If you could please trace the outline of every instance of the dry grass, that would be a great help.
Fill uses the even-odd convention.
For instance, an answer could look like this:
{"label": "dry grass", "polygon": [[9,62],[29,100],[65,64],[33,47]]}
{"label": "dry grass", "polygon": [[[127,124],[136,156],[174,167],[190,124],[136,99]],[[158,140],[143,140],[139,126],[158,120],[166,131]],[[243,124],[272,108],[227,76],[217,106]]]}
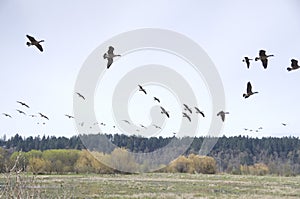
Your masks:
{"label": "dry grass", "polygon": [[[300,176],[296,177],[260,176],[219,175],[183,174],[166,174],[153,173],[149,174],[125,175],[63,175],[37,176],[34,178],[35,186],[23,186],[22,188],[24,193],[37,193],[38,198],[112,198],[116,199],[127,198],[141,198],[145,199],[164,198],[168,199],[185,198],[254,198],[270,198],[274,199],[279,198],[300,198]],[[6,181],[3,176],[0,180],[0,184]],[[6,190],[2,189],[0,194],[4,191]]]}

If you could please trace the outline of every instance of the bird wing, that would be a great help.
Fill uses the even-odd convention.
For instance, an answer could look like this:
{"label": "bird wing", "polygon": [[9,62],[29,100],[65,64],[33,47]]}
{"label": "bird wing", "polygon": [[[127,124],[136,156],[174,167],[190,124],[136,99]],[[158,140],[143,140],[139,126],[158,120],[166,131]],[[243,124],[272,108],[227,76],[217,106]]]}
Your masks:
{"label": "bird wing", "polygon": [[224,122],[225,120],[225,114],[220,114],[221,116],[222,121]]}
{"label": "bird wing", "polygon": [[168,118],[170,117],[168,112],[165,111],[165,115],[166,114]]}
{"label": "bird wing", "polygon": [[205,117],[204,113],[201,111],[199,111],[200,114],[204,117]]}
{"label": "bird wing", "polygon": [[246,59],[247,68],[249,69],[250,67],[250,63],[249,59]]}
{"label": "bird wing", "polygon": [[262,64],[265,70],[267,67],[268,63],[268,59],[261,59]]}
{"label": "bird wing", "polygon": [[248,82],[247,85],[247,93],[251,93],[252,91],[252,86],[250,82]]}
{"label": "bird wing", "polygon": [[107,58],[108,60],[107,65],[107,69],[111,67],[109,66],[111,66],[113,62],[113,58]]}
{"label": "bird wing", "polygon": [[188,105],[184,104],[183,104],[186,109],[189,109]]}
{"label": "bird wing", "polygon": [[113,54],[114,48],[115,47],[109,46],[109,48],[107,52],[109,54]]}
{"label": "bird wing", "polygon": [[260,50],[259,52],[259,56],[262,57],[262,56],[266,56],[265,52],[266,54],[266,51],[264,50]]}
{"label": "bird wing", "polygon": [[296,68],[298,68],[298,61],[294,59],[292,59],[291,62],[291,67],[295,69]]}
{"label": "bird wing", "polygon": [[43,52],[43,48],[42,48],[41,44],[36,44],[35,46],[42,52]]}
{"label": "bird wing", "polygon": [[32,42],[36,42],[35,38],[29,35],[26,35],[27,38]]}

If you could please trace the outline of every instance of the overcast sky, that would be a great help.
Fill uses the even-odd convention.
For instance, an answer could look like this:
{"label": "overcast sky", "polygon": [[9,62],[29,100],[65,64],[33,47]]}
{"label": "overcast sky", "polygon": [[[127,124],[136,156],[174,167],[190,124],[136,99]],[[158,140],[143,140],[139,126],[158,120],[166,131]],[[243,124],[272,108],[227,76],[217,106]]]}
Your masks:
{"label": "overcast sky", "polygon": [[[199,44],[206,52],[215,64],[223,83],[226,97],[226,111],[230,112],[226,119],[222,133],[228,136],[237,135],[247,135],[255,137],[270,136],[300,136],[299,111],[300,113],[299,99],[300,71],[286,72],[292,58],[300,59],[300,2],[296,0],[251,0],[247,1],[229,0],[218,1],[178,0],[130,0],[126,1],[70,0],[61,1],[57,0],[48,1],[34,0],[1,0],[0,5],[1,42],[0,53],[0,88],[1,94],[0,115],[0,136],[18,133],[23,136],[49,135],[70,136],[78,134],[73,121],[67,118],[63,114],[73,114],[73,103],[74,87],[78,73],[87,57],[100,45],[107,40],[121,33],[141,28],[157,28],[171,30],[184,35]],[[118,82],[125,71],[148,63],[155,58],[157,64],[171,65],[181,71],[183,76],[193,84],[194,74],[188,70],[189,66],[176,57],[159,52],[143,52],[121,57],[116,63],[111,73],[104,77],[96,94],[95,112],[100,114],[98,119],[108,124],[102,130],[108,133],[121,132],[113,127],[119,121],[114,121],[109,103],[114,83]],[[150,85],[147,89],[157,93],[163,99],[167,99],[168,103],[164,104],[174,116],[165,124],[165,128],[159,135],[169,136],[179,128],[178,122],[182,115],[180,106],[171,92]],[[153,102],[141,98],[138,91],[132,95],[129,105],[130,119],[137,124],[149,125],[149,111]],[[252,62],[249,70],[242,61],[244,56],[255,57],[260,49],[264,49],[270,54],[275,54],[269,60],[268,69],[264,70],[260,62]],[[207,114],[200,133],[205,133],[209,126],[210,118],[215,116],[210,113],[208,93],[200,84],[197,96],[203,96],[201,107]],[[44,41],[44,53],[39,52],[35,47],[26,47],[26,33]],[[44,113],[51,119],[47,122],[41,118],[32,118],[18,114],[16,109],[24,110],[28,114]],[[253,90],[260,93],[247,99],[242,98],[248,81],[252,82]],[[23,107],[16,103],[17,100],[26,102],[31,108]],[[12,114],[12,119],[6,117],[2,113]],[[244,128],[253,129],[252,133],[244,130]],[[143,58],[135,61],[132,56]],[[254,131],[260,127],[264,128],[258,132]],[[197,89],[197,84],[191,86]],[[287,123],[287,127],[280,124]],[[123,69],[118,71],[118,66]]]}

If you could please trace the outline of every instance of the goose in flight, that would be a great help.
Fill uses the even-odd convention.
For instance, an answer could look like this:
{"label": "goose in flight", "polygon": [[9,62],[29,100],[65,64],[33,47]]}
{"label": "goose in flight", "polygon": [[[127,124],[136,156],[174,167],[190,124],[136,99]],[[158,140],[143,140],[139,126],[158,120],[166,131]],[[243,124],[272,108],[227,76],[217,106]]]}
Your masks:
{"label": "goose in flight", "polygon": [[16,102],[20,104],[21,104],[21,105],[26,107],[29,108],[30,108],[26,103],[19,101]]}
{"label": "goose in flight", "polygon": [[257,128],[260,130],[261,130],[264,128],[262,127]]}
{"label": "goose in flight", "polygon": [[67,114],[64,115],[70,119],[75,117]]}
{"label": "goose in flight", "polygon": [[78,92],[76,92],[77,95],[84,100],[85,100],[85,97],[81,94]]}
{"label": "goose in flight", "polygon": [[36,115],[30,114],[32,115],[28,115],[31,117],[38,117]]}
{"label": "goose in flight", "polygon": [[41,117],[46,119],[49,120],[49,118],[45,115],[41,113],[38,114],[41,116]]}
{"label": "goose in flight", "polygon": [[160,129],[162,128],[157,125],[153,124],[154,127]]}
{"label": "goose in flight", "polygon": [[225,114],[229,114],[229,112],[224,112],[223,110],[221,111],[217,114],[218,117],[219,115],[224,123],[225,120]]}
{"label": "goose in flight", "polygon": [[15,110],[17,111],[21,114],[27,115],[26,114],[26,113],[18,109]]}
{"label": "goose in flight", "polygon": [[147,127],[143,126],[145,125],[140,124],[141,127],[145,129],[147,129]]}
{"label": "goose in flight", "polygon": [[108,60],[107,65],[107,69],[111,66],[113,62],[113,58],[118,56],[122,56],[120,55],[115,55],[113,51],[114,51],[114,47],[110,46],[109,47],[108,52],[103,55],[103,58]]}
{"label": "goose in flight", "polygon": [[139,91],[141,91],[145,93],[146,94],[147,94],[146,90],[140,85],[138,85],[139,87]]}
{"label": "goose in flight", "polygon": [[283,126],[287,126],[287,124],[286,123],[282,123]]}
{"label": "goose in flight", "polygon": [[275,55],[266,55],[266,51],[264,50],[260,50],[259,53],[259,57],[257,57],[256,56],[255,61],[261,60],[262,64],[265,70],[267,68],[268,62],[268,57],[272,57]]}
{"label": "goose in flight", "polygon": [[243,129],[246,131],[249,129],[245,128]]}
{"label": "goose in flight", "polygon": [[205,116],[204,114],[203,111],[199,111],[201,110],[197,107],[193,107],[196,109],[196,113],[197,113],[201,114],[204,118]]}
{"label": "goose in flight", "polygon": [[249,57],[244,57],[244,59],[242,61],[246,63],[248,70],[250,67],[250,61],[254,59],[250,59]]}
{"label": "goose in flight", "polygon": [[6,113],[1,113],[6,117],[12,118],[12,116]]}
{"label": "goose in flight", "polygon": [[160,103],[160,100],[156,97],[154,97],[154,101],[158,101],[156,102]]}
{"label": "goose in flight", "polygon": [[164,114],[169,118],[170,117],[168,112],[161,106],[160,109],[161,107],[161,113]]}
{"label": "goose in flight", "polygon": [[191,121],[191,120],[190,116],[185,113],[183,113],[183,117],[186,117],[189,121],[190,123]]}
{"label": "goose in flight", "polygon": [[291,62],[291,67],[289,67],[288,66],[287,71],[290,71],[295,70],[300,68],[300,66],[298,64],[298,60],[292,59]]}
{"label": "goose in flight", "polygon": [[189,106],[185,104],[183,104],[185,108],[183,109],[187,111],[189,111],[192,115],[192,111],[190,107],[189,109]]}
{"label": "goose in flight", "polygon": [[26,42],[26,43],[28,47],[33,45],[37,47],[42,53],[43,51],[43,49],[40,43],[45,41],[43,40],[37,41],[35,38],[29,35],[26,35],[26,36],[30,41],[31,42]]}
{"label": "goose in flight", "polygon": [[131,123],[127,120],[121,120],[124,122],[129,124]]}
{"label": "goose in flight", "polygon": [[247,85],[246,93],[243,94],[243,97],[246,98],[247,98],[254,94],[259,93],[257,92],[253,92],[252,90],[252,86],[250,82],[248,82]]}

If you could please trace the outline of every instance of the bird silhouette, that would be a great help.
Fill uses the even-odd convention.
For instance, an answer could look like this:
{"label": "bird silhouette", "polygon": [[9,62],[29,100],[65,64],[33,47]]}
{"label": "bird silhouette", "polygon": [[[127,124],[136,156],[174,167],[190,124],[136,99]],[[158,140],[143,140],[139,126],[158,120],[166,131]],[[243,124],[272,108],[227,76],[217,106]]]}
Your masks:
{"label": "bird silhouette", "polygon": [[26,107],[29,108],[30,108],[26,103],[19,101],[16,102],[20,104],[21,104],[21,105]]}
{"label": "bird silhouette", "polygon": [[186,114],[188,113],[183,113],[183,117],[186,117],[191,123],[191,119],[189,115]]}
{"label": "bird silhouette", "polygon": [[245,128],[243,129],[246,131],[249,129]]}
{"label": "bird silhouette", "polygon": [[120,55],[118,55],[114,54],[114,47],[110,46],[109,47],[108,52],[103,55],[103,58],[108,60],[107,65],[107,69],[111,67],[109,66],[111,66],[113,62],[113,58],[118,56],[122,56]]}
{"label": "bird silhouette", "polygon": [[141,127],[145,129],[147,129],[144,125],[140,124]]}
{"label": "bird silhouette", "polygon": [[259,93],[257,92],[253,92],[252,90],[252,86],[250,82],[248,82],[247,85],[246,93],[243,94],[243,97],[246,98],[247,98],[254,94]]}
{"label": "bird silhouette", "polygon": [[225,114],[229,114],[229,112],[224,112],[223,110],[221,111],[217,114],[218,117],[219,115],[224,123],[225,120]]}
{"label": "bird silhouette", "polygon": [[6,113],[2,113],[3,115],[7,117],[12,118],[12,116]]}
{"label": "bird silhouette", "polygon": [[283,126],[287,126],[287,124],[286,123],[282,123]]}
{"label": "bird silhouette", "polygon": [[32,115],[28,115],[31,117],[38,117],[36,115],[30,114]]}
{"label": "bird silhouette", "polygon": [[243,57],[245,58],[241,61],[246,62],[247,67],[249,70],[250,66],[250,61],[254,59],[247,58],[249,57]]}
{"label": "bird silhouette", "polygon": [[147,94],[146,90],[140,85],[138,85],[139,87],[139,91],[141,91],[145,93],[146,94]]}
{"label": "bird silhouette", "polygon": [[156,102],[160,103],[160,100],[156,97],[154,97],[154,101],[158,101]]}
{"label": "bird silhouette", "polygon": [[190,107],[189,109],[189,106],[185,104],[183,104],[185,108],[183,109],[187,111],[189,111],[192,115],[192,111]]}
{"label": "bird silhouette", "polygon": [[257,128],[260,130],[261,130],[264,128],[262,127]]}
{"label": "bird silhouette", "polygon": [[153,124],[154,127],[160,129],[162,128],[157,125]]}
{"label": "bird silhouette", "polygon": [[168,112],[161,106],[160,109],[161,107],[161,113],[164,114],[169,118],[170,116]]}
{"label": "bird silhouette", "polygon": [[77,95],[84,100],[85,100],[85,97],[81,94],[78,92],[76,92]]}
{"label": "bird silhouette", "polygon": [[121,120],[124,122],[129,124],[131,123],[127,120]]}
{"label": "bird silhouette", "polygon": [[26,113],[18,109],[15,109],[21,114],[27,115],[26,114]]}
{"label": "bird silhouette", "polygon": [[41,116],[41,117],[46,119],[49,120],[49,118],[45,115],[41,113],[38,114]]}
{"label": "bird silhouette", "polygon": [[255,61],[261,60],[262,64],[265,70],[267,68],[268,64],[268,57],[272,57],[275,55],[266,55],[266,51],[264,50],[260,50],[259,53],[259,57],[257,57],[256,56]]}
{"label": "bird silhouette", "polygon": [[199,111],[201,110],[197,107],[194,107],[196,111],[196,113],[197,113],[201,114],[204,118],[205,116],[204,114],[203,111]]}
{"label": "bird silhouette", "polygon": [[291,62],[291,67],[289,67],[288,66],[287,71],[290,71],[295,70],[300,68],[300,66],[298,64],[298,60],[292,59]]}
{"label": "bird silhouette", "polygon": [[67,114],[65,114],[65,116],[71,119],[72,118],[73,118],[75,117]]}
{"label": "bird silhouette", "polygon": [[30,41],[31,42],[26,42],[26,43],[28,47],[33,45],[37,47],[42,53],[43,51],[43,49],[40,43],[45,41],[43,40],[37,41],[33,36],[27,35],[26,36]]}

